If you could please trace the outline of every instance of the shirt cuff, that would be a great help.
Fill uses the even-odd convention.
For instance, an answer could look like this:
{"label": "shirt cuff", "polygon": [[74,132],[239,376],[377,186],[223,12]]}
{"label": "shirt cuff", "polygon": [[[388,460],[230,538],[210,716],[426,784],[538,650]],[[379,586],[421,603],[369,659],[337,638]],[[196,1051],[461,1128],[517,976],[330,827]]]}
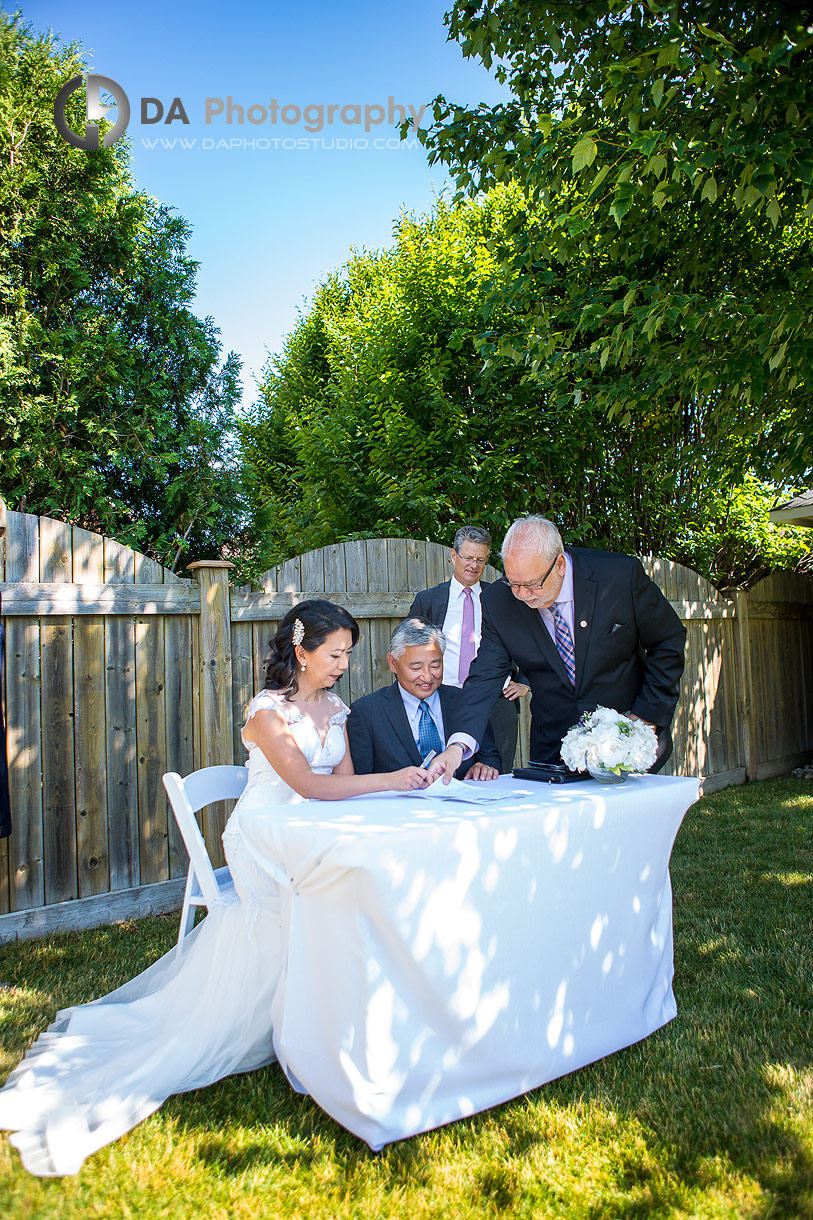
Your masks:
{"label": "shirt cuff", "polygon": [[477,751],[479,744],[476,739],[464,733],[454,733],[447,742],[447,747],[454,744],[460,744],[463,748],[463,755],[462,762],[473,756]]}

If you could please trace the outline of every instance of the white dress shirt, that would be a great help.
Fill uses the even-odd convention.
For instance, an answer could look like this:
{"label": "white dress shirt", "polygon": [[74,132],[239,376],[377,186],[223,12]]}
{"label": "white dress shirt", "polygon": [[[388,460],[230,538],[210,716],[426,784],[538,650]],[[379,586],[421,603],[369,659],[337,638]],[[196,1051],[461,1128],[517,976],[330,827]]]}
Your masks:
{"label": "white dress shirt", "polygon": [[[458,677],[463,611],[465,600],[465,586],[452,576],[450,582],[448,605],[442,628],[446,641],[444,656],[443,683],[460,688],[462,684]],[[471,587],[474,614],[475,654],[479,648],[482,632],[482,613],[480,603],[481,586],[479,581]]]}
{"label": "white dress shirt", "polygon": [[[420,707],[420,700],[406,690],[398,683],[399,692],[403,701],[410,727],[416,746],[419,741],[419,726],[421,714]],[[439,690],[435,690],[435,692],[425,700],[440,735],[441,743],[445,743],[445,735]]]}

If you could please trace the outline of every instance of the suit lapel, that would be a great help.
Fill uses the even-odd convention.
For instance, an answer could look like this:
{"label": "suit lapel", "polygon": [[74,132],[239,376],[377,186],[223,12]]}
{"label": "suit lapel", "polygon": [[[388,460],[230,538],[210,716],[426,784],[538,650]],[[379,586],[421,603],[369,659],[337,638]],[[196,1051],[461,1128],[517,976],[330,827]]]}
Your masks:
{"label": "suit lapel", "polygon": [[570,686],[569,677],[561,657],[541,615],[538,610],[523,605],[521,608],[529,624],[530,629],[543,655],[552,669],[565,685]]}
{"label": "suit lapel", "polygon": [[576,671],[576,691],[581,685],[584,674],[584,664],[588,651],[593,622],[595,604],[597,592],[597,582],[591,578],[592,570],[587,560],[578,554],[570,552],[573,565],[574,612],[574,644]]}
{"label": "suit lapel", "polygon": [[442,628],[444,622],[448,611],[451,593],[451,579],[439,587],[436,597],[436,607],[433,607],[434,616],[433,621]]}
{"label": "suit lapel", "polygon": [[396,680],[386,691],[383,702],[384,712],[396,737],[407,750],[415,765],[420,765],[422,761],[410,727],[403,700]]}

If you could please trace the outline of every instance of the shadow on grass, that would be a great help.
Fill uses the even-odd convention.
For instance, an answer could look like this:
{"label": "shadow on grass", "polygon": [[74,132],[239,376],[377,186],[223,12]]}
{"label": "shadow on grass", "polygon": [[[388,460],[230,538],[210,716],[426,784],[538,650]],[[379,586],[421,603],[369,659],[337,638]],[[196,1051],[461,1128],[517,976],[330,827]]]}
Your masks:
{"label": "shadow on grass", "polygon": [[[714,794],[689,810],[672,855],[678,1019],[639,1044],[492,1110],[374,1153],[320,1110],[311,1099],[295,1094],[276,1065],[168,1100],[160,1113],[193,1143],[197,1160],[229,1179],[263,1168],[314,1169],[328,1161],[346,1189],[375,1174],[386,1187],[429,1187],[452,1161],[467,1167],[460,1196],[490,1212],[624,1218],[697,1214],[692,1205],[705,1190],[729,1199],[737,1181],[745,1182],[747,1209],[710,1214],[746,1214],[756,1219],[813,1217],[813,1158],[805,1132],[810,1104],[804,1081],[811,1064],[811,984],[810,917],[813,910],[813,789],[792,781],[774,781]],[[143,968],[145,951],[153,961],[174,940],[176,921],[154,920],[132,961],[126,927],[56,940],[37,948],[36,991],[25,997],[19,1025],[2,1031],[6,1053],[22,1050],[43,1010],[103,993]],[[2,952],[1,979],[22,988],[33,967],[26,948],[6,946]],[[574,1204],[579,1179],[590,1181],[590,1193]]]}
{"label": "shadow on grass", "polygon": [[[813,1217],[813,1157],[805,1134],[810,1132],[810,1087],[804,1078],[812,1065],[813,974],[809,933],[813,908],[813,792],[792,781],[774,781],[755,788],[732,789],[701,801],[689,811],[674,850],[671,869],[674,894],[676,1020],[641,1043],[550,1084],[494,1112],[469,1121],[476,1132],[492,1117],[510,1137],[512,1153],[526,1155],[555,1136],[556,1123],[529,1123],[523,1104],[578,1113],[583,1123],[613,1117],[605,1135],[612,1139],[615,1124],[628,1124],[644,1137],[620,1154],[612,1172],[617,1188],[627,1196],[599,1214],[628,1217],[657,1214],[677,1204],[678,1186],[703,1187],[719,1176],[721,1165],[757,1184],[763,1198],[747,1211],[753,1217]],[[484,1191],[505,1207],[506,1183]]]}

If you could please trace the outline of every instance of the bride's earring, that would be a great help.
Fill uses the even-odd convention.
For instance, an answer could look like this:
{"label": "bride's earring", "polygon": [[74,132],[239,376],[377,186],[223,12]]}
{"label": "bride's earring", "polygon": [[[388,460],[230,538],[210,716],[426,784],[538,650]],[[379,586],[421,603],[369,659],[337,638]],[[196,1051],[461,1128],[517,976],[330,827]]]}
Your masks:
{"label": "bride's earring", "polygon": [[305,672],[306,668],[306,663],[302,662],[301,667],[302,672]]}

